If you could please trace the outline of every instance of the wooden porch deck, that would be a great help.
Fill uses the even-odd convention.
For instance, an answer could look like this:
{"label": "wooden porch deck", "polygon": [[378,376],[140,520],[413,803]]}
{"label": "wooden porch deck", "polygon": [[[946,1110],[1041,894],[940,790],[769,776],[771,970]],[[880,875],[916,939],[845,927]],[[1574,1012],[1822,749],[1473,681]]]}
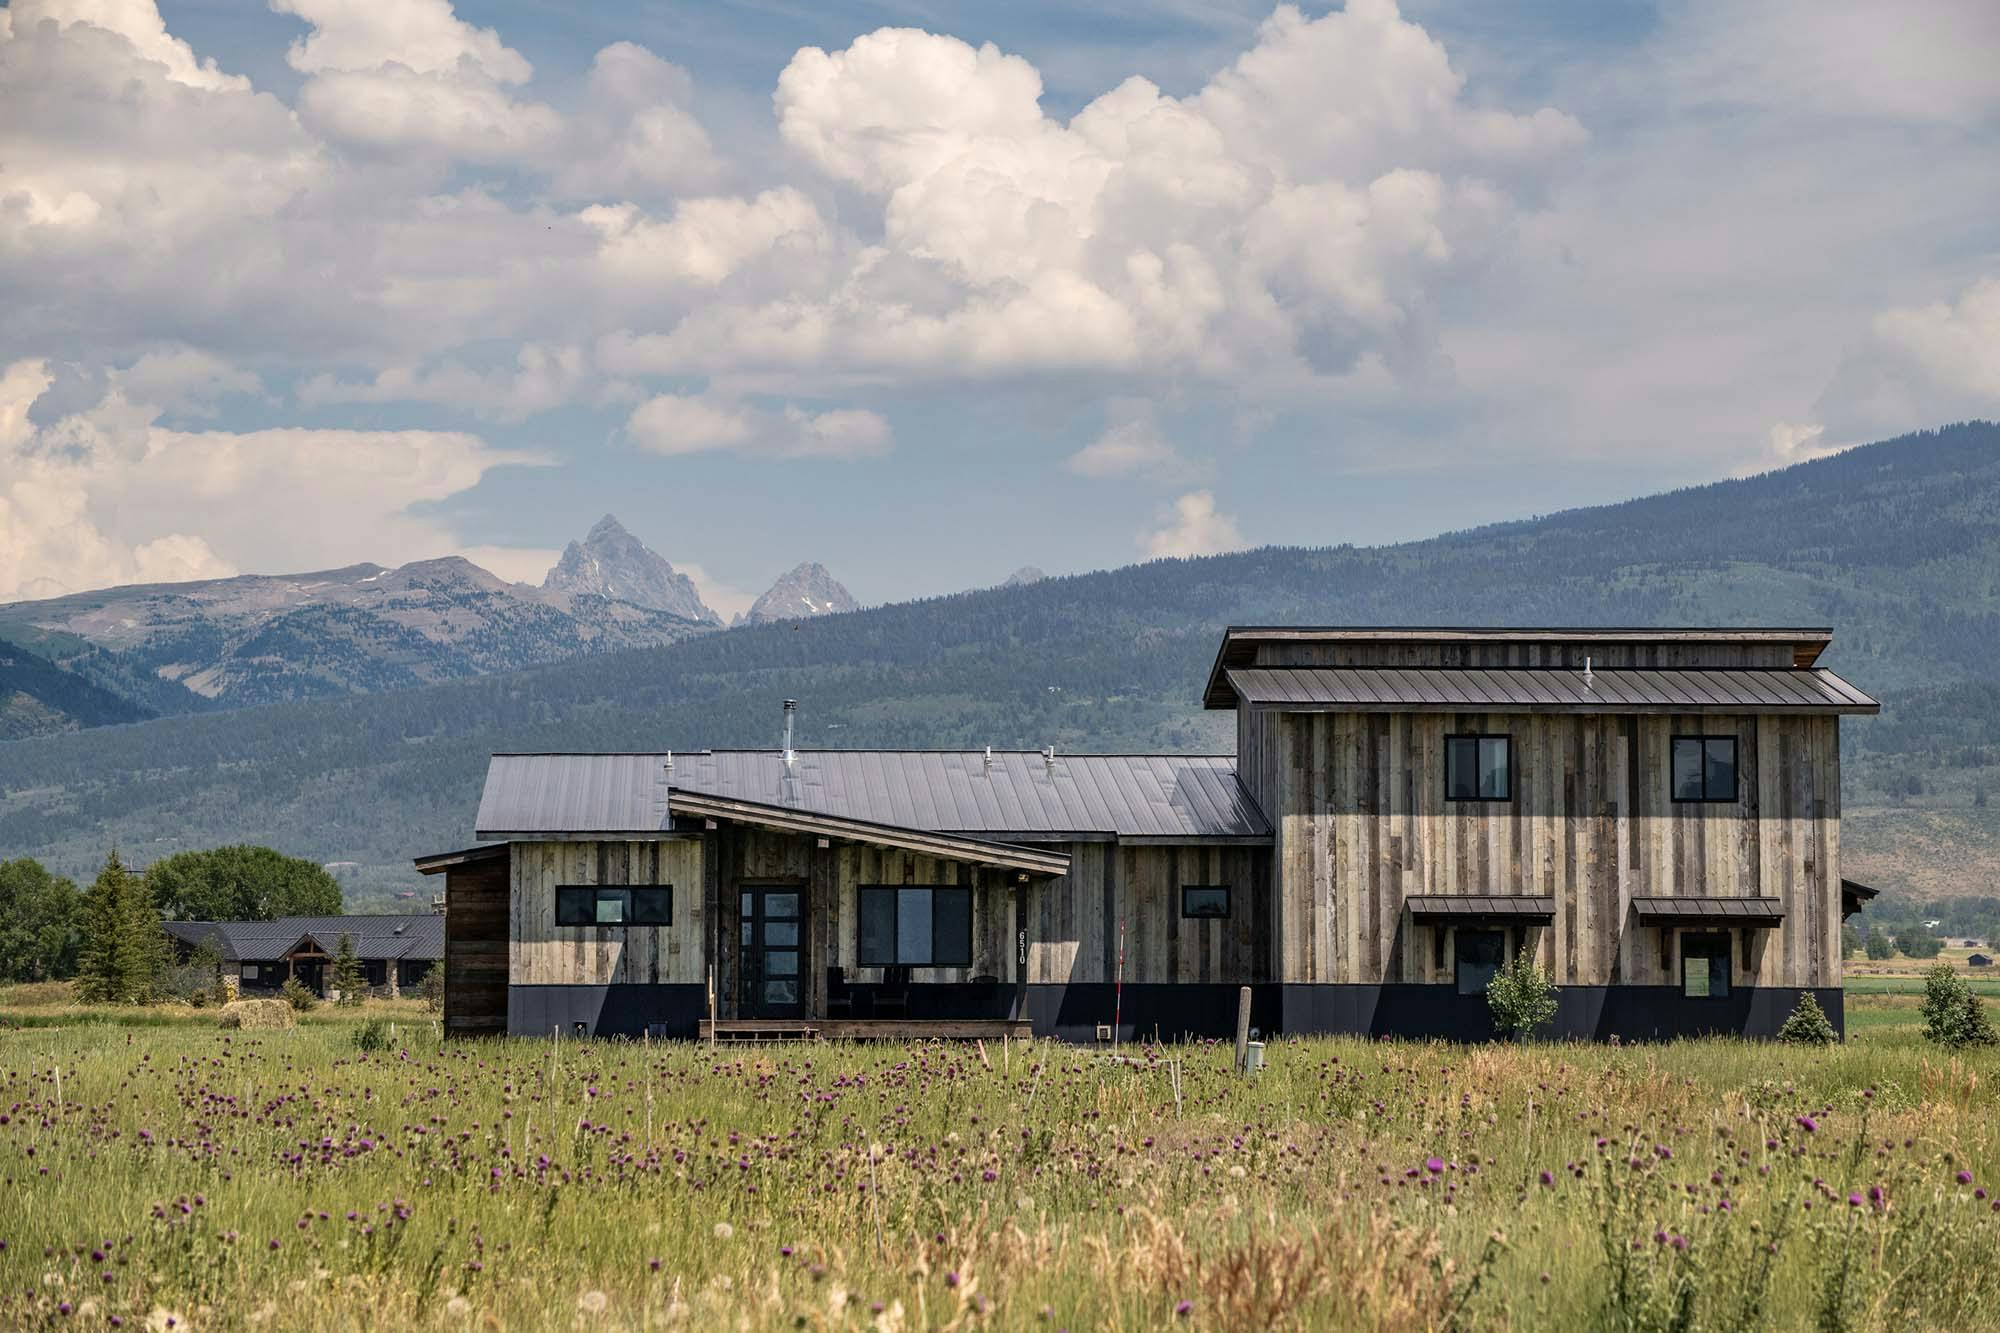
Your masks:
{"label": "wooden porch deck", "polygon": [[805,1041],[824,1040],[917,1041],[934,1039],[968,1041],[1032,1040],[1032,1026],[1027,1020],[983,1019],[740,1019],[699,1020],[699,1039],[735,1042]]}

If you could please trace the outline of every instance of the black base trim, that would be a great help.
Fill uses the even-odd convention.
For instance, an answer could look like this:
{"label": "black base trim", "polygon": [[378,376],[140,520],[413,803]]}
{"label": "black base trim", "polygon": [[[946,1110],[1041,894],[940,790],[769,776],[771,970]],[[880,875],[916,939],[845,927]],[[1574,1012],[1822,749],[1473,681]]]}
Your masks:
{"label": "black base trim", "polygon": [[559,1027],[565,1036],[626,1037],[695,1038],[706,1011],[706,989],[701,984],[615,984],[607,985],[509,985],[507,1033],[513,1036],[550,1036]]}

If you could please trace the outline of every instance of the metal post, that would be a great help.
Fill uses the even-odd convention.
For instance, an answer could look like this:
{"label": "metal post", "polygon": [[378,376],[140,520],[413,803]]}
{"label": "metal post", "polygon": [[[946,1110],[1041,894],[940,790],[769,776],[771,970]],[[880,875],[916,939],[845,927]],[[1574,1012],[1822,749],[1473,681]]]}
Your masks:
{"label": "metal post", "polygon": [[1249,1036],[1251,1021],[1251,988],[1247,985],[1239,988],[1235,1048],[1235,1068],[1238,1073],[1247,1072]]}
{"label": "metal post", "polygon": [[710,1047],[713,1054],[717,1039],[716,1031],[717,1025],[717,999],[714,964],[711,964],[707,971],[707,993],[710,1017]]}
{"label": "metal post", "polygon": [[1125,956],[1125,920],[1121,917],[1119,923],[1119,945],[1114,996],[1114,1022],[1112,1026],[1112,1047],[1115,1053],[1119,1038],[1119,1032],[1122,1019],[1122,985]]}

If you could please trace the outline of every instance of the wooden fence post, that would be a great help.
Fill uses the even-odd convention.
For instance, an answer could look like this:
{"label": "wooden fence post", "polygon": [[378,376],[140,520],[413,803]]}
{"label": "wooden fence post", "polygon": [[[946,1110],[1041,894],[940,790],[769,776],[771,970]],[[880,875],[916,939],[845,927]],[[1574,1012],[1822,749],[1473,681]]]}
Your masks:
{"label": "wooden fence post", "polygon": [[1249,1035],[1251,1020],[1251,987],[1246,985],[1239,988],[1235,1045],[1235,1070],[1239,1073],[1247,1072]]}

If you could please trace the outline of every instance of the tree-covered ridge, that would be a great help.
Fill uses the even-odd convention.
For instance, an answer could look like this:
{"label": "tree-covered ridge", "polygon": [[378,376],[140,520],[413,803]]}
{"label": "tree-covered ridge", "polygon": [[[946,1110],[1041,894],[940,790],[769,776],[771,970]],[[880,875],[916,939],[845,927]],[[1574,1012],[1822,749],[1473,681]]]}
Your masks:
{"label": "tree-covered ridge", "polygon": [[1847,726],[1850,849],[1897,848],[1917,815],[1943,811],[1959,824],[1926,865],[2000,846],[1974,790],[2000,777],[1982,749],[1962,768],[1941,764],[1993,727],[1990,665],[2000,640],[2000,427],[1976,423],[1907,437],[1773,474],[1385,548],[1266,549],[1195,560],[1170,560],[767,627],[750,627],[551,667],[366,697],[333,698],[13,743],[0,754],[0,845],[85,874],[112,836],[152,860],[191,844],[251,839],[323,860],[350,859],[378,868],[378,882],[408,882],[408,856],[466,842],[488,753],[505,749],[680,749],[777,743],[780,699],[799,698],[802,745],[992,746],[1076,749],[1229,749],[1232,719],[1200,711],[1198,694],[1222,627],[1232,623],[1521,624],[1826,624],[1837,632],[1827,663],[1885,699],[1885,715]]}

